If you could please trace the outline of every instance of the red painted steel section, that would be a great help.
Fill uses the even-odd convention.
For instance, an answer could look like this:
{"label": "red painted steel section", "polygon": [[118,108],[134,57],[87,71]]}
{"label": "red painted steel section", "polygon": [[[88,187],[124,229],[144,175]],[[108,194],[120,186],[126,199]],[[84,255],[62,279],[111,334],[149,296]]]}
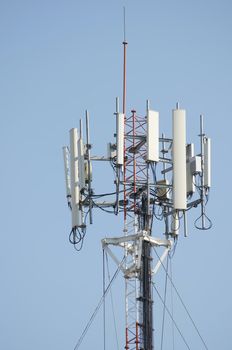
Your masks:
{"label": "red painted steel section", "polygon": [[[134,214],[136,211],[136,154],[134,151],[133,156],[133,173],[134,183],[133,187],[134,191]],[[134,110],[132,111],[133,123],[133,149],[135,149],[135,144],[136,128],[136,111]]]}
{"label": "red painted steel section", "polygon": [[126,162],[125,158],[126,154],[126,143],[125,139],[126,125],[126,54],[127,44],[128,44],[125,40],[123,43],[124,54],[123,55],[123,105],[124,123],[124,164],[123,169],[124,175],[123,173],[124,185],[124,221],[126,222],[127,213],[126,204],[126,187],[125,183],[126,179],[126,166],[125,162]]}

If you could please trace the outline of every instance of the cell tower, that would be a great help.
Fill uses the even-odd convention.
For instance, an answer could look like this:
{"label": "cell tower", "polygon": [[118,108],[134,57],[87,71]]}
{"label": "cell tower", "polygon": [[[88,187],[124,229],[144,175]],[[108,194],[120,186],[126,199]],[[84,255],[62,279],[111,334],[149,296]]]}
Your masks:
{"label": "cell tower", "polygon": [[[72,213],[72,227],[69,239],[77,250],[81,249],[86,232],[88,215],[90,224],[93,224],[93,209],[101,208],[106,210],[110,208],[119,217],[123,214],[124,228],[121,236],[102,238],[102,246],[105,252],[110,256],[124,276],[125,282],[125,319],[125,350],[150,350],[154,349],[153,338],[153,299],[152,295],[153,277],[177,243],[181,229],[187,237],[187,212],[193,208],[200,207],[200,216],[195,220],[195,225],[198,229],[207,230],[213,225],[206,214],[206,206],[211,185],[211,140],[204,134],[203,125],[203,115],[200,116],[200,152],[195,154],[193,143],[186,143],[186,111],[180,107],[178,103],[172,112],[172,137],[165,137],[159,130],[159,112],[151,109],[147,100],[145,115],[139,116],[134,109],[127,115],[126,106],[126,57],[127,43],[124,37],[123,47],[124,55],[122,112],[120,112],[119,99],[116,99],[116,138],[115,142],[108,144],[108,156],[93,157],[90,153],[91,149],[89,127],[89,115],[86,110],[86,137],[84,141],[82,122],[79,131],[75,128],[70,130],[70,147],[63,147],[65,171],[67,201]],[[98,200],[107,194],[99,195],[94,192],[91,185],[92,181],[92,162],[101,160],[109,162],[113,167],[115,174],[115,192],[109,194],[114,200],[101,202]],[[152,236],[152,226],[155,219],[160,219],[163,223],[163,232],[158,236]],[[153,247],[158,247],[162,251],[158,260],[154,265],[153,254]],[[122,252],[122,260],[115,251],[115,247],[119,247]],[[157,209],[161,212],[158,216]]]}

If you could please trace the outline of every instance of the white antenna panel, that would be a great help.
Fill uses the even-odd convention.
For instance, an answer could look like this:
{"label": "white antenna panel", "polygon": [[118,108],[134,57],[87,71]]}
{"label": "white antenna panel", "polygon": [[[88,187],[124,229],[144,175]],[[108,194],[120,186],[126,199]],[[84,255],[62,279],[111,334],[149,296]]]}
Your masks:
{"label": "white antenna panel", "polygon": [[173,112],[173,205],[174,209],[183,210],[187,208],[186,203],[186,111],[181,109],[174,109]]}
{"label": "white antenna panel", "polygon": [[81,218],[82,218],[81,214],[82,215],[80,210],[79,209],[79,204],[75,204],[77,205],[72,206],[72,228],[74,228],[80,226],[81,226],[82,222]]}
{"label": "white antenna panel", "polygon": [[80,189],[79,186],[78,164],[78,149],[77,145],[78,141],[78,135],[77,130],[78,129],[74,128],[70,130],[70,159],[71,181],[71,192],[72,214],[72,228],[80,225],[81,218],[81,214],[79,210]]}
{"label": "white antenna panel", "polygon": [[191,163],[189,162],[187,162],[186,167],[186,192],[187,194],[191,194],[195,192],[194,177],[191,170]]}
{"label": "white antenna panel", "polygon": [[156,111],[148,110],[147,115],[147,160],[149,161],[158,162],[159,160],[159,113]]}
{"label": "white antenna panel", "polygon": [[[88,166],[88,162],[85,162],[84,165],[84,171],[85,181],[88,182],[90,178],[90,181],[92,181],[92,165],[90,162],[90,167]],[[90,176],[89,173],[89,169],[90,171]]]}
{"label": "white antenna panel", "polygon": [[203,173],[204,179],[204,186],[209,187],[207,188],[211,187],[211,140],[210,138],[206,138],[205,137],[203,146],[204,148],[204,175]]}
{"label": "white antenna panel", "polygon": [[187,144],[186,149],[186,181],[187,191],[186,189],[187,194],[191,194],[195,192],[194,177],[191,170],[191,160],[194,156],[194,145],[192,142],[191,144]]}
{"label": "white antenna panel", "polygon": [[186,147],[186,157],[187,163],[193,156],[194,158],[194,145],[192,142],[191,144],[187,144]]}
{"label": "white antenna panel", "polygon": [[199,156],[194,156],[190,161],[191,173],[194,175],[200,174],[202,172],[201,161],[201,157]]}
{"label": "white antenna panel", "polygon": [[63,149],[64,166],[65,174],[66,192],[66,196],[69,197],[71,196],[71,191],[70,176],[69,159],[69,151],[67,146],[64,146]]}
{"label": "white antenna panel", "polygon": [[179,228],[180,224],[178,214],[178,212],[174,212],[176,213],[173,213],[171,223],[171,228],[172,234],[177,235],[179,234]]}
{"label": "white antenna panel", "polygon": [[78,161],[79,179],[80,189],[84,188],[85,186],[85,172],[84,155],[84,148],[83,139],[80,137],[78,140]]}
{"label": "white antenna panel", "polygon": [[117,113],[116,116],[117,121],[116,122],[116,131],[117,135],[116,139],[117,143],[117,165],[123,165],[124,161],[124,114],[121,113]]}

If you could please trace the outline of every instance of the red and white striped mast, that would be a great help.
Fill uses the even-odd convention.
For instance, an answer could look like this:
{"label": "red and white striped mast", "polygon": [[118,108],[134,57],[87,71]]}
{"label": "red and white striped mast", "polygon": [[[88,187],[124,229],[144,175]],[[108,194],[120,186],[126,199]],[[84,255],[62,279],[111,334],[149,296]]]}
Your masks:
{"label": "red and white striped mast", "polygon": [[[146,157],[147,150],[145,141],[147,128],[146,125],[146,117],[137,117],[134,109],[127,115],[126,107],[127,69],[127,48],[128,42],[126,41],[125,8],[124,9],[124,30],[123,53],[123,103],[124,125],[124,151],[123,174],[124,202],[124,236],[137,235],[139,229],[147,229],[147,227],[141,227],[139,220],[141,199],[136,195],[137,187],[137,179],[142,182],[146,183],[148,179]],[[126,332],[126,341],[125,348],[129,350],[136,350],[144,348],[144,322],[142,280],[141,270],[138,270],[126,276],[125,281]],[[139,248],[138,241],[135,244],[135,249],[134,254],[127,253],[129,245],[125,245],[125,264],[126,268],[134,263],[136,252]]]}

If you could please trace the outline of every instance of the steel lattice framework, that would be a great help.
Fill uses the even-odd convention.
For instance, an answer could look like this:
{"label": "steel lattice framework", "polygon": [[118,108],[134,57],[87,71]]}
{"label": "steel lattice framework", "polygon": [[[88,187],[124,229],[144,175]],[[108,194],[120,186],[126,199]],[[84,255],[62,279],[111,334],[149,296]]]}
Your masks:
{"label": "steel lattice framework", "polygon": [[[124,161],[123,174],[124,196],[124,231],[125,235],[135,235],[144,230],[149,233],[150,227],[149,223],[150,219],[150,210],[146,200],[149,198],[149,169],[146,161],[147,147],[146,142],[147,122],[146,117],[136,116],[136,111],[132,109],[130,117],[125,116],[124,147]],[[144,349],[144,318],[143,320],[144,301],[142,277],[141,269],[128,275],[125,279],[126,307],[126,349]],[[125,245],[126,268],[136,262],[140,241],[135,239],[132,251],[130,244]]]}

